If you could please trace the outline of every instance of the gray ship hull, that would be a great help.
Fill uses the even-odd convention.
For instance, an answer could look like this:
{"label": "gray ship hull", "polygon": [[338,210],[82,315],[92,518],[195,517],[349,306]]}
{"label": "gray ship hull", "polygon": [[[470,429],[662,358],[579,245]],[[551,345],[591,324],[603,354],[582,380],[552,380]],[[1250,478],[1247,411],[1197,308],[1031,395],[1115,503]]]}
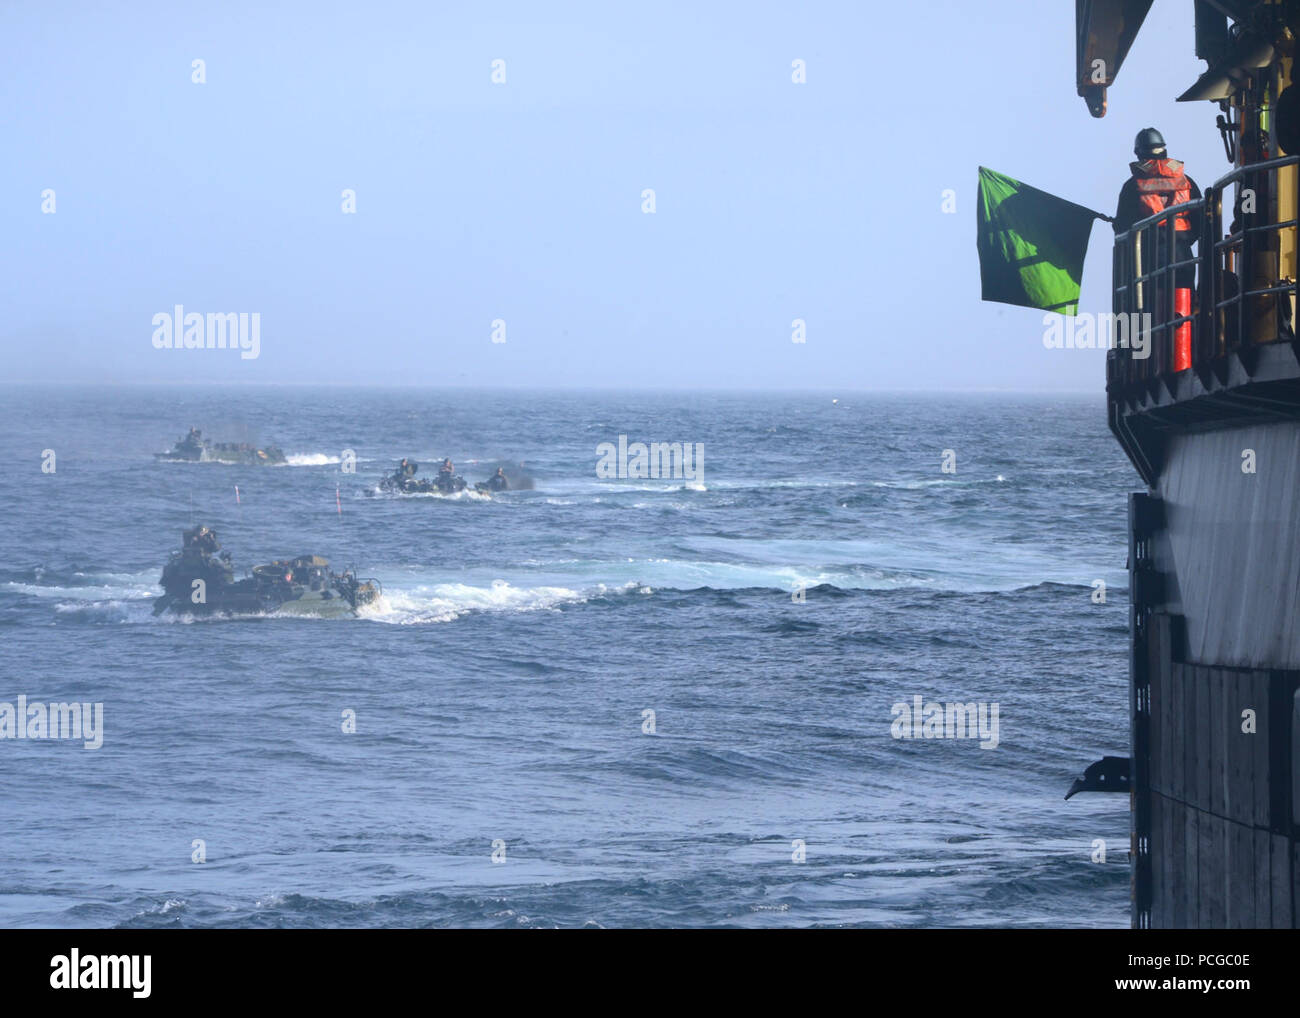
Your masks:
{"label": "gray ship hull", "polygon": [[1300,846],[1295,835],[1300,817],[1300,701],[1300,632],[1295,625],[1300,587],[1300,422],[1250,424],[1169,436],[1162,453],[1160,473],[1150,495],[1135,495],[1130,504],[1130,561],[1133,601],[1131,675],[1133,790],[1134,925],[1141,927],[1294,927],[1297,923],[1295,894],[1300,886]]}

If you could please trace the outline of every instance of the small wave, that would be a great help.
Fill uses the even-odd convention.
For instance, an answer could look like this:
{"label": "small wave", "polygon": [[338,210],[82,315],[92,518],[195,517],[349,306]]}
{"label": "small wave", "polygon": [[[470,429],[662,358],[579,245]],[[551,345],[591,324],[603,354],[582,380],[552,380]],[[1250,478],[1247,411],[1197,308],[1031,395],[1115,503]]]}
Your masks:
{"label": "small wave", "polygon": [[341,457],[318,453],[295,453],[286,455],[286,466],[319,466],[341,463]]}
{"label": "small wave", "polygon": [[662,510],[669,509],[677,511],[685,511],[693,507],[689,503],[681,502],[667,502],[663,503],[641,502],[633,503],[632,509],[649,509]]}
{"label": "small wave", "polygon": [[606,496],[622,493],[652,493],[665,494],[686,492],[706,492],[710,489],[701,481],[675,480],[666,479],[661,481],[645,480],[620,479],[616,480],[573,481],[557,484],[547,484],[545,490],[553,494],[571,496],[586,496],[601,495]]}
{"label": "small wave", "polygon": [[802,489],[856,487],[862,482],[851,480],[830,480],[802,479],[798,480],[780,479],[757,479],[718,481],[712,482],[712,488],[724,490],[739,490],[746,491],[762,489]]}
{"label": "small wave", "polygon": [[919,490],[927,488],[943,486],[968,486],[980,484],[990,484],[1005,483],[1006,478],[1000,474],[990,478],[978,478],[970,479],[953,477],[934,479],[903,481],[871,481],[871,487],[901,490]]}
{"label": "small wave", "polygon": [[[1013,593],[1064,593],[1074,595],[1077,591],[1094,589],[1091,583],[1078,581],[1074,582],[1050,580],[1046,580],[1034,583],[1030,583],[1014,588]],[[1121,586],[1118,591],[1124,592]]]}
{"label": "small wave", "polygon": [[361,617],[384,623],[404,625],[448,622],[474,611],[534,611],[552,609],[564,604],[574,604],[587,600],[587,596],[577,590],[556,586],[517,587],[498,579],[486,587],[452,583],[422,586],[407,590],[388,588],[377,602],[360,610]]}
{"label": "small wave", "polygon": [[54,606],[55,614],[61,621],[82,622],[93,624],[100,624],[116,622],[123,623],[129,620],[128,602],[110,600],[108,601],[84,601],[62,602]]}
{"label": "small wave", "polygon": [[416,492],[400,493],[382,489],[377,484],[365,490],[367,494],[373,497],[383,498],[395,501],[402,501],[414,499],[434,499],[444,501],[457,501],[488,502],[493,501],[490,493],[477,491],[468,487],[460,491],[451,493],[435,492]]}
{"label": "small wave", "polygon": [[908,491],[940,487],[963,487],[1007,483],[1009,479],[1003,473],[988,477],[949,476],[938,478],[899,480],[838,479],[780,479],[750,478],[713,480],[706,484],[700,481],[680,481],[620,480],[598,481],[572,480],[549,483],[546,488],[551,495],[567,497],[637,493],[669,494],[687,492],[752,492],[768,490],[788,491],[834,489],[867,489],[871,488]]}
{"label": "small wave", "polygon": [[12,581],[0,584],[0,589],[37,598],[52,599],[79,602],[94,602],[138,600],[156,596],[151,575],[147,578],[141,577],[133,583],[133,577],[113,577],[114,582],[98,584],[76,584],[72,580],[69,585],[59,584],[41,584]]}
{"label": "small wave", "polygon": [[128,923],[137,923],[141,921],[152,922],[157,916],[170,916],[176,913],[184,913],[188,907],[188,902],[179,898],[167,898],[163,902],[150,904],[136,911]]}

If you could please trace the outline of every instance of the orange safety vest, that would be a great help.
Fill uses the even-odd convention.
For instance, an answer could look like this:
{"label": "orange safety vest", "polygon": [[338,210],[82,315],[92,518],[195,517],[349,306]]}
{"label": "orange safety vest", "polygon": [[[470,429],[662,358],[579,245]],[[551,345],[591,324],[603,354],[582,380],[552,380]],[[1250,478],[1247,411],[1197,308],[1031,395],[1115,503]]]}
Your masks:
{"label": "orange safety vest", "polygon": [[[1171,159],[1152,159],[1130,165],[1138,191],[1139,199],[1150,215],[1159,213],[1169,206],[1181,204],[1191,200],[1191,186],[1183,171],[1184,164],[1180,161]],[[1175,215],[1175,231],[1189,231],[1192,223],[1186,213]]]}

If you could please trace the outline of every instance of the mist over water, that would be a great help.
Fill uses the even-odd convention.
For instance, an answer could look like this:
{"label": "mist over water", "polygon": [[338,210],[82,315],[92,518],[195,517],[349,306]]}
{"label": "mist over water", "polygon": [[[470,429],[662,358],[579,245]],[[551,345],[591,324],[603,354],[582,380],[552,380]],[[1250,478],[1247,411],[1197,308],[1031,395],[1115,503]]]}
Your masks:
{"label": "mist over water", "polygon": [[[104,702],[104,744],[0,739],[0,925],[111,926],[1128,925],[1127,797],[1062,794],[1087,763],[1127,748],[1125,494],[1139,483],[1106,429],[1102,398],[955,395],[548,393],[288,388],[5,388],[0,433],[0,630],[7,665],[0,700]],[[382,582],[383,598],[355,619],[154,617],[160,568],[192,522],[214,526],[239,572],[268,559],[316,553]],[[983,751],[974,740],[894,740],[890,707],[914,697],[1000,705],[999,747]],[[703,479],[602,480],[595,472],[598,444],[628,440],[703,444]],[[406,455],[429,477],[445,455],[472,484],[507,463],[533,479],[531,490],[407,498],[378,492],[379,479]],[[277,467],[155,461],[193,424],[214,440],[278,444],[289,461]],[[1108,863],[1092,863],[1095,839],[1107,841]],[[356,711],[356,734],[341,732],[343,711]],[[939,470],[945,449],[956,454],[956,474]],[[56,473],[40,471],[45,449],[56,452]],[[1106,604],[1092,603],[1094,581],[1107,583]],[[191,862],[195,838],[206,843],[206,863]]]}

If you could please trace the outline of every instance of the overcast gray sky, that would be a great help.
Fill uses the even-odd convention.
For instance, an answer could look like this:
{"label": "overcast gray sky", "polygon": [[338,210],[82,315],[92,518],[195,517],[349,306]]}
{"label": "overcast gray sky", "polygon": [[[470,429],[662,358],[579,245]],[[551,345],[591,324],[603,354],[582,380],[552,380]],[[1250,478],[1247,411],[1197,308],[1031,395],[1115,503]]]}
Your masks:
{"label": "overcast gray sky", "polygon": [[[1158,0],[1113,90],[1107,118],[1094,121],[1073,89],[1073,3],[815,3],[384,3],[169,3],[9,3],[0,15],[0,116],[6,141],[0,187],[0,340],[8,378],[29,381],[218,381],[576,387],[1098,390],[1104,385],[1101,353],[1043,349],[1042,312],[980,303],[974,220],[975,169],[980,163],[1103,212],[1112,212],[1138,129],[1155,124],[1202,187],[1228,171],[1210,105],[1173,102],[1205,66],[1193,57],[1191,4]],[[260,354],[154,349],[153,316],[182,304],[186,311],[260,313]],[[1110,228],[1095,224],[1080,310],[1109,310]],[[806,321],[806,343],[791,342],[793,320]],[[792,82],[792,61],[805,61],[806,84]],[[956,214],[941,211],[946,188],[956,191]],[[355,192],[355,215],[342,212],[344,188]],[[492,342],[493,320],[505,321],[505,342]],[[45,190],[54,190],[55,213],[41,212]],[[206,83],[192,82],[194,60],[202,60]],[[654,189],[655,213],[643,212],[645,189]],[[504,61],[505,83],[492,82],[495,60]]]}

